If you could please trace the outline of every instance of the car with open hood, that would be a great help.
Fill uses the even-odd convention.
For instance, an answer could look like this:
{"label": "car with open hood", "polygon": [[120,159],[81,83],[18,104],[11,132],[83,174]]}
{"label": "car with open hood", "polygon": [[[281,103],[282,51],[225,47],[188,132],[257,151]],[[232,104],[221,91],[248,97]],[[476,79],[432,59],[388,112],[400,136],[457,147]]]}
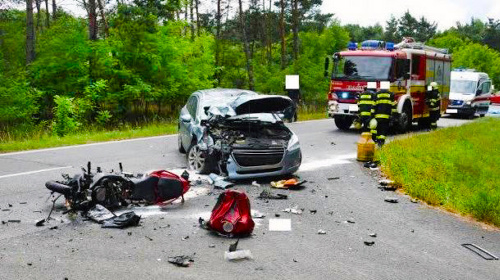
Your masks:
{"label": "car with open hood", "polygon": [[281,117],[286,110],[293,106],[292,100],[288,97],[276,95],[260,95],[253,91],[237,89],[210,89],[197,91],[190,96],[186,104],[181,110],[179,120],[178,147],[179,151],[187,154],[188,167],[201,173],[212,173],[224,174],[231,179],[245,179],[259,177],[277,176],[291,174],[299,169],[302,158],[298,137],[289,128],[285,126]]}

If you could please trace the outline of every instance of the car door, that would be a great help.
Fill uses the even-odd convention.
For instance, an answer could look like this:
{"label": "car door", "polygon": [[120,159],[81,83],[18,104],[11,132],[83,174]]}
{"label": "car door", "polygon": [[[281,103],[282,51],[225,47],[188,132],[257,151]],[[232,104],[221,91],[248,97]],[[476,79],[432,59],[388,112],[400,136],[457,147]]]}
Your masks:
{"label": "car door", "polygon": [[195,135],[195,132],[197,124],[197,112],[199,100],[197,96],[193,95],[194,96],[191,96],[187,103],[186,108],[184,120],[182,120],[186,130],[186,133],[184,133],[184,137],[183,142],[185,149],[189,148],[189,147],[193,140],[193,135]]}
{"label": "car door", "polygon": [[179,121],[179,135],[181,139],[184,149],[188,149],[190,144],[192,140],[192,129],[195,117],[197,102],[197,97],[193,94],[188,100],[185,106],[181,109]]}

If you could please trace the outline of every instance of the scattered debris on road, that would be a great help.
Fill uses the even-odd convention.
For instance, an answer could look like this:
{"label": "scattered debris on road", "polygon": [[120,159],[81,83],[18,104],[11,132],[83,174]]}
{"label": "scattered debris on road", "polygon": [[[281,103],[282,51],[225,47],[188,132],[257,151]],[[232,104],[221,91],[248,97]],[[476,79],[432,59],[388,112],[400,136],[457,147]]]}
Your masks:
{"label": "scattered debris on road", "polygon": [[250,250],[236,250],[238,251],[230,252],[226,251],[224,255],[224,259],[230,261],[234,261],[247,259],[249,260],[253,259],[253,256]]}
{"label": "scattered debris on road", "polygon": [[353,224],[356,222],[352,219],[349,219],[344,222]]}
{"label": "scattered debris on road", "polygon": [[118,228],[123,229],[132,226],[138,226],[140,221],[141,217],[137,215],[132,211],[130,211],[103,221],[102,228]]}
{"label": "scattered debris on road", "polygon": [[482,258],[486,260],[499,260],[499,258],[488,251],[482,248],[475,244],[471,243],[465,243],[460,245],[464,246],[463,247],[473,252]]}
{"label": "scattered debris on road", "polygon": [[386,202],[391,203],[398,203],[398,198],[394,197],[387,197],[383,200]]}
{"label": "scattered debris on road", "polygon": [[322,235],[326,234],[326,231],[324,230],[320,230],[322,229],[318,230],[318,232],[316,232],[320,235]]}
{"label": "scattered debris on road", "polygon": [[222,189],[224,190],[233,187],[235,184],[231,182],[225,180],[225,178],[214,173],[211,173],[209,176],[211,184],[213,184],[214,187],[218,189]]}
{"label": "scattered debris on road", "polygon": [[341,178],[339,177],[331,177],[327,178],[328,181],[337,180]]}
{"label": "scattered debris on road", "polygon": [[293,214],[300,215],[303,213],[303,209],[298,209],[298,207],[296,206],[291,208],[287,208],[283,210],[282,211],[282,212],[289,213]]}
{"label": "scattered debris on road", "polygon": [[252,181],[251,185],[256,187],[260,187],[262,186],[258,183],[256,182],[258,181]]}
{"label": "scattered debris on road", "polygon": [[185,255],[180,255],[182,256],[176,256],[170,257],[168,258],[168,262],[177,266],[182,267],[189,267],[194,261],[193,257]]}
{"label": "scattered debris on road", "polygon": [[376,233],[370,233],[369,236],[374,238],[378,236],[377,235]]}
{"label": "scattered debris on road", "polygon": [[292,179],[276,181],[272,181],[271,183],[271,187],[281,189],[299,189],[303,187],[303,184],[307,182],[306,180],[299,181],[295,178],[292,178]]}
{"label": "scattered debris on road", "polygon": [[262,199],[275,199],[279,200],[284,199],[288,199],[288,196],[283,194],[273,194],[270,190],[264,189],[257,198]]}
{"label": "scattered debris on road", "polygon": [[239,238],[235,243],[231,244],[230,245],[228,250],[230,251],[228,252],[233,252],[237,250],[237,247],[239,243]]}
{"label": "scattered debris on road", "polygon": [[367,246],[371,246],[375,244],[375,241],[364,241],[364,244]]}

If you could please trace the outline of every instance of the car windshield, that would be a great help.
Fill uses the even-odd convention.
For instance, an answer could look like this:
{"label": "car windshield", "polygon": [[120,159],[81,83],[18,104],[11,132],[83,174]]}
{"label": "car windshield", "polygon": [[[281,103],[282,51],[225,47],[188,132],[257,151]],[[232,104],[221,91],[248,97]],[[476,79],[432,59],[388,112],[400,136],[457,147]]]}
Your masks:
{"label": "car windshield", "polygon": [[359,56],[345,56],[343,63],[343,70],[341,75],[337,76],[337,78],[342,78],[352,80],[386,80],[389,78],[389,74],[392,64],[392,57],[381,57]]}
{"label": "car windshield", "polygon": [[452,80],[451,83],[450,92],[454,93],[467,94],[475,94],[476,86],[476,81],[466,80]]}

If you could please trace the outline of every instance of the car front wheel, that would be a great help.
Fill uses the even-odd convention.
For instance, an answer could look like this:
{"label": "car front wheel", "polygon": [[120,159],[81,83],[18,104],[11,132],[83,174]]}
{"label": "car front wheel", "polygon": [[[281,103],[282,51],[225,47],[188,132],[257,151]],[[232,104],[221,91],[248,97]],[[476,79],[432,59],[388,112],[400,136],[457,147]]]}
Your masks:
{"label": "car front wheel", "polygon": [[194,170],[202,174],[204,174],[208,172],[208,168],[206,152],[200,149],[198,145],[196,144],[192,144],[187,153],[187,157],[188,165],[189,169]]}

